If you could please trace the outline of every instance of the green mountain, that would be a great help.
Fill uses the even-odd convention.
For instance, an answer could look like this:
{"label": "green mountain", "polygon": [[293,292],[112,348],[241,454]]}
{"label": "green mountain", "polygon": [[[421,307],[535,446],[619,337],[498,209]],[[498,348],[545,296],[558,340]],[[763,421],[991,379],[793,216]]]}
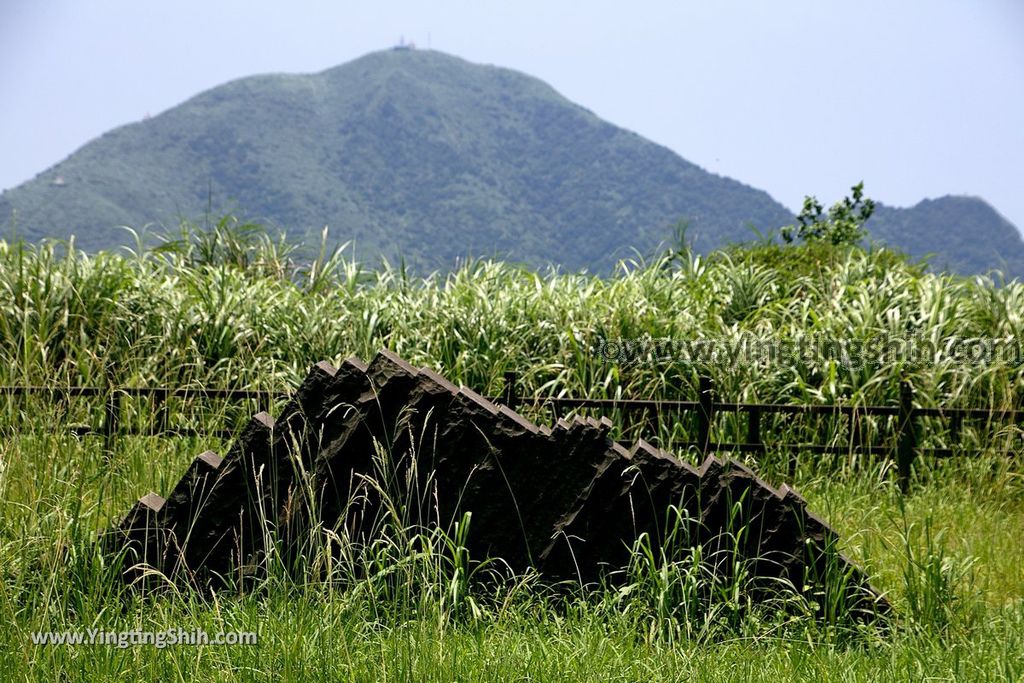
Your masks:
{"label": "green mountain", "polygon": [[403,255],[412,266],[449,267],[459,256],[492,254],[534,264],[552,260],[568,267],[605,270],[635,247],[645,254],[671,238],[673,223],[688,218],[697,247],[710,248],[721,240],[749,238],[748,221],[777,226],[791,219],[788,211],[763,192],[702,170],[665,148],[605,122],[536,79],[505,69],[476,65],[435,51],[381,51],[315,75],[270,75],[245,78],[210,90],[158,116],[110,131],[38,177],[0,196],[0,217],[16,211],[17,230],[28,237],[75,235],[83,248],[103,247],[126,238],[117,225],[176,224],[178,217],[201,217],[212,199],[213,213],[237,209],[248,217],[301,233],[328,225],[337,240],[353,239],[361,255]]}
{"label": "green mountain", "polygon": [[[703,170],[664,147],[605,122],[535,78],[502,68],[478,65],[434,51],[381,51],[315,75],[256,75],[213,88],[157,116],[110,131],[31,180],[0,195],[0,228],[31,239],[74,235],[81,248],[98,249],[129,241],[121,225],[172,233],[179,220],[231,212],[284,229],[299,238],[328,226],[335,240],[354,240],[358,256],[367,261],[401,256],[416,270],[447,268],[466,255],[493,255],[534,265],[552,262],[606,273],[618,258],[650,253],[673,238],[672,226],[686,220],[692,245],[702,252],[727,242],[751,239],[750,224],[765,232],[794,221],[791,213],[764,192]],[[990,253],[958,247],[959,229],[943,229],[939,240],[932,217],[917,218],[918,208],[879,211],[873,223],[885,238],[911,252],[934,251],[953,266],[976,270],[998,265]],[[1019,234],[1015,246],[1007,233],[1000,254],[1024,253]],[[992,229],[980,211],[964,209],[980,230]]]}
{"label": "green mountain", "polygon": [[909,208],[903,209],[879,205],[866,227],[874,240],[897,246],[915,258],[930,257],[929,262],[933,268],[966,274],[983,273],[996,268],[1011,277],[1024,277],[1024,244],[1019,230],[981,198],[962,196],[946,196],[936,199],[926,199]]}

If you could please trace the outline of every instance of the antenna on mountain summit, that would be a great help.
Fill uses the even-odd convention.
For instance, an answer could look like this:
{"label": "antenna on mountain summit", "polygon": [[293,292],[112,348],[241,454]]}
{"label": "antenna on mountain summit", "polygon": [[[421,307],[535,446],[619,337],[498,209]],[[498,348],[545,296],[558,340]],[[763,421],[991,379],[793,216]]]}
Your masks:
{"label": "antenna on mountain summit", "polygon": [[400,37],[399,43],[393,47],[393,50],[410,50],[415,49],[415,43],[410,41],[411,42],[406,43],[403,36]]}

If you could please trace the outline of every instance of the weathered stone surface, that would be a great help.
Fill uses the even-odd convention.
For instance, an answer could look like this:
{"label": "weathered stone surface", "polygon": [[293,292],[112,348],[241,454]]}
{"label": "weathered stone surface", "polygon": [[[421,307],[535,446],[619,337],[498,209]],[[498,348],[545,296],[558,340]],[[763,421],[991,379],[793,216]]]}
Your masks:
{"label": "weathered stone surface", "polygon": [[[317,363],[275,421],[264,413],[254,417],[223,461],[210,452],[197,457],[165,502],[153,493],[139,502],[110,537],[127,546],[125,578],[138,578],[137,562],[145,562],[176,580],[216,586],[225,578],[260,576],[271,536],[286,562],[300,566],[310,541],[327,528],[356,542],[372,542],[382,530],[386,510],[400,509],[400,524],[411,527],[439,526],[450,532],[467,511],[472,519],[467,544],[472,558],[501,557],[514,571],[534,567],[552,579],[585,583],[614,579],[628,563],[633,545],[643,535],[673,559],[698,549],[708,571],[726,579],[741,568],[754,578],[751,590],[769,590],[783,578],[796,587],[818,586],[873,595],[864,576],[834,549],[836,538],[830,527],[807,511],[805,501],[787,486],[776,492],[740,462],[710,457],[697,469],[641,440],[630,450],[610,439],[611,421],[577,417],[538,427],[507,406],[499,406],[466,387],[457,387],[430,369],[416,369],[389,351],[382,351],[368,365],[351,358],[337,367]],[[385,507],[385,497],[401,505]]]}

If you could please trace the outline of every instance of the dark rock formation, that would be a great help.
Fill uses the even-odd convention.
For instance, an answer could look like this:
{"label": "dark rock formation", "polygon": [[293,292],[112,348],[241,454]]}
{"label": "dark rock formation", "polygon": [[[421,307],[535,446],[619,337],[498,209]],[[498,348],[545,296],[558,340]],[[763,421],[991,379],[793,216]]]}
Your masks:
{"label": "dark rock formation", "polygon": [[142,498],[104,542],[110,550],[121,550],[126,581],[139,581],[143,562],[175,581],[221,587],[234,578],[258,577],[272,557],[288,566],[301,565],[311,539],[326,527],[356,543],[371,543],[390,522],[409,527],[452,529],[465,513],[472,513],[466,547],[472,558],[498,557],[516,572],[533,566],[551,580],[579,582],[615,581],[628,564],[635,542],[644,537],[670,561],[697,551],[707,574],[728,580],[743,571],[751,590],[768,593],[783,580],[800,590],[841,591],[861,604],[883,604],[860,571],[835,551],[836,535],[824,522],[807,512],[805,501],[787,486],[776,492],[738,462],[710,457],[697,469],[642,441],[629,450],[609,438],[610,421],[579,418],[542,427],[464,387],[458,388],[430,370],[415,368],[384,350],[368,366],[352,358],[336,369],[325,363],[315,365],[276,421],[262,412],[252,419],[222,462],[214,453],[200,454],[165,500],[152,493]]}

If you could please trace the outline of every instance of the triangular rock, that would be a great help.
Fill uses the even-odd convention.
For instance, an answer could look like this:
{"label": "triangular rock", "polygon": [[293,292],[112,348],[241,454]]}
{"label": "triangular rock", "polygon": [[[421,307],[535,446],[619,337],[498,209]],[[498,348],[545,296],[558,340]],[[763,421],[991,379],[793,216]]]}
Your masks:
{"label": "triangular rock", "polygon": [[[751,590],[768,591],[782,579],[798,589],[845,591],[849,597],[884,606],[861,572],[835,551],[836,533],[807,510],[805,501],[785,485],[776,492],[740,462],[709,457],[698,469],[641,440],[630,450],[608,437],[613,424],[606,418],[558,419],[553,428],[536,425],[506,406],[498,406],[467,387],[458,387],[429,369],[417,369],[389,351],[382,351],[368,365],[350,358],[337,369],[324,362],[315,365],[276,421],[263,413],[253,418],[223,461],[210,452],[198,457],[165,501],[154,494],[144,497],[104,541],[111,550],[125,549],[125,579],[136,580],[143,561],[177,581],[220,586],[228,576],[257,577],[272,551],[301,566],[309,540],[329,528],[357,542],[371,543],[381,531],[385,510],[402,510],[399,523],[413,527],[450,529],[468,512],[473,518],[466,543],[472,558],[499,557],[517,572],[532,566],[551,579],[587,584],[619,577],[641,535],[669,555],[698,550],[708,571],[727,578],[740,567],[752,577]],[[385,496],[402,505],[385,506]]]}

